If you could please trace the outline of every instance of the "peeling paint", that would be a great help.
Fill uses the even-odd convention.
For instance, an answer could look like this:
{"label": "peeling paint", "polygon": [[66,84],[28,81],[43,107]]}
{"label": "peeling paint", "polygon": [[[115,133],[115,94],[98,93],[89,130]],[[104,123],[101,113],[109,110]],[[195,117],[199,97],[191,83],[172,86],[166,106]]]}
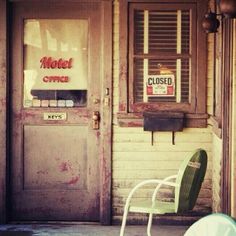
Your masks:
{"label": "peeling paint", "polygon": [[68,171],[72,170],[71,164],[68,162],[62,162],[59,166],[59,170],[62,172]]}
{"label": "peeling paint", "polygon": [[126,105],[124,103],[120,103],[122,104],[119,104],[119,111],[125,111],[126,109]]}
{"label": "peeling paint", "polygon": [[65,182],[65,184],[72,185],[76,184],[79,180],[79,176],[75,176],[74,178],[73,176],[69,182]]}
{"label": "peeling paint", "polygon": [[97,131],[96,133],[96,137],[99,138],[100,138],[101,133],[99,132],[101,131]]}

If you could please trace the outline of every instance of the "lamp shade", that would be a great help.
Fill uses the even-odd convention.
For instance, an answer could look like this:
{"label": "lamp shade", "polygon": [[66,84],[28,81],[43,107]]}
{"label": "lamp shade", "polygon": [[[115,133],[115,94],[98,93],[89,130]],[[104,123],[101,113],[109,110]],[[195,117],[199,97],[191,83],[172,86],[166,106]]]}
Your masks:
{"label": "lamp shade", "polygon": [[220,24],[219,19],[218,21],[216,13],[208,12],[210,13],[206,14],[202,22],[202,26],[206,33],[213,33],[217,32],[217,30]]}
{"label": "lamp shade", "polygon": [[220,0],[219,3],[220,10],[223,15],[227,18],[236,18],[236,0]]}

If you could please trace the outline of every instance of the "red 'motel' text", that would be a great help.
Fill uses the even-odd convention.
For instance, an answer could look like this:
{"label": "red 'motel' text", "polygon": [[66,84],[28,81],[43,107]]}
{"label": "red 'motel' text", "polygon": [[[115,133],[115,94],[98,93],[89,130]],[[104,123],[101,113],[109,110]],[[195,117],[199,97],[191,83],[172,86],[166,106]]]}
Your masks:
{"label": "red 'motel' text", "polygon": [[41,64],[40,68],[49,69],[71,69],[72,67],[72,60],[73,62],[72,58],[70,58],[67,60],[61,58],[57,60],[52,58],[53,57],[48,57],[44,56],[46,57],[41,58],[40,62]]}
{"label": "red 'motel' text", "polygon": [[[46,56],[40,59],[40,64],[41,62],[40,68],[45,69],[71,69],[72,67],[72,58],[70,58],[67,60],[60,58],[58,60],[54,59],[51,57],[46,57]],[[42,80],[46,83],[68,83],[69,81],[69,77],[67,76],[44,76]]]}

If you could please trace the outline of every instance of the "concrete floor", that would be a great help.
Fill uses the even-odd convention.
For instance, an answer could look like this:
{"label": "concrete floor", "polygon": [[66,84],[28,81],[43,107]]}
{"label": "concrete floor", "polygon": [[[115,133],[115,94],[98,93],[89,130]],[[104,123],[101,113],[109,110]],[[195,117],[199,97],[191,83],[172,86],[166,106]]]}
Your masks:
{"label": "concrete floor", "polygon": [[[69,225],[56,224],[44,225],[34,224],[32,225],[0,225],[0,236],[84,236],[82,235],[91,236],[119,236],[119,232],[120,228],[119,226],[111,226],[89,225],[79,225],[77,224],[73,225],[67,224]],[[152,236],[183,236],[188,226],[160,226],[154,225],[152,228]],[[145,226],[127,226],[125,236],[146,236],[146,230]]]}

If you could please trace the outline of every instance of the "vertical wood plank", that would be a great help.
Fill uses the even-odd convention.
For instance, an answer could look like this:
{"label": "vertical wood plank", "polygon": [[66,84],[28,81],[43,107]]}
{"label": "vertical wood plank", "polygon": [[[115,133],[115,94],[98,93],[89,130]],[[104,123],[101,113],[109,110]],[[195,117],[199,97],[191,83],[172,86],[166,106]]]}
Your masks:
{"label": "vertical wood plank", "polygon": [[128,112],[127,95],[128,90],[127,89],[127,83],[128,69],[127,65],[128,61],[127,62],[128,44],[127,40],[128,34],[128,28],[123,26],[126,26],[128,22],[128,11],[127,13],[128,5],[128,1],[124,0],[120,0],[119,3],[119,13],[120,11],[119,18],[119,35],[120,33],[119,42],[119,71],[119,112],[124,113]]}
{"label": "vertical wood plank", "polygon": [[150,53],[149,52],[149,12],[148,10],[144,10],[144,54]]}
{"label": "vertical wood plank", "polygon": [[196,83],[201,86],[201,89],[197,89],[196,93],[197,103],[196,112],[199,113],[206,113],[206,101],[207,95],[206,91],[207,91],[206,87],[206,83],[207,79],[206,80],[207,75],[206,74],[207,70],[207,66],[206,62],[207,60],[206,56],[207,48],[207,36],[201,26],[202,22],[203,17],[204,19],[205,9],[207,9],[208,1],[202,0],[198,0],[197,3],[197,10],[198,14],[197,21],[197,39],[198,43],[197,54],[197,61],[198,67],[196,73],[198,82]]}
{"label": "vertical wood plank", "polygon": [[[103,119],[102,123],[102,143],[100,152],[101,154],[100,158],[101,174],[101,184],[100,213],[100,220],[101,224],[106,225],[110,225],[111,223],[111,180],[111,172],[112,134],[111,125],[112,127],[112,78],[112,16],[112,1],[102,1],[102,38],[103,36],[102,45],[102,101],[103,101],[102,108],[102,115]],[[108,103],[104,102],[106,98],[110,99]],[[108,88],[109,94],[106,93]]]}
{"label": "vertical wood plank", "polygon": [[[143,53],[146,54],[150,53],[149,52],[149,12],[150,11],[146,10],[144,12],[144,49]],[[148,102],[148,99],[146,91],[146,79],[148,75],[148,59],[144,59],[143,64],[143,69],[144,73],[143,80],[143,102]]]}
{"label": "vertical wood plank", "polygon": [[182,45],[181,40],[182,24],[181,20],[182,21],[181,15],[182,16],[181,10],[177,10],[177,54],[181,54],[181,43]]}
{"label": "vertical wood plank", "polygon": [[0,141],[0,190],[1,188],[0,195],[0,223],[6,223],[6,149],[6,139],[7,139],[6,135],[7,115],[6,117],[7,111],[6,106],[7,102],[6,98],[7,94],[6,90],[7,88],[7,52],[6,54],[7,48],[7,27],[6,29],[7,21],[7,17],[6,13],[7,11],[7,7],[6,0],[0,0],[0,84],[1,82],[0,91],[0,134],[1,132]]}
{"label": "vertical wood plank", "polygon": [[177,59],[176,62],[176,85],[177,89],[176,94],[176,102],[179,103],[181,102],[181,59]]}
{"label": "vertical wood plank", "polygon": [[[232,111],[232,137],[231,135],[232,143],[232,152],[231,150],[232,156],[232,160],[231,173],[232,171],[231,177],[232,181],[231,186],[232,191],[231,192],[231,199],[232,203],[231,210],[232,216],[235,217],[236,215],[236,169],[236,42],[234,39],[233,44],[233,89],[233,93],[232,106],[233,104]],[[233,27],[233,38],[236,39],[236,20],[234,20]]]}
{"label": "vertical wood plank", "polygon": [[143,69],[144,73],[143,84],[143,102],[148,102],[148,99],[146,91],[146,81],[147,83],[146,79],[148,76],[148,59],[144,59],[143,62]]}
{"label": "vertical wood plank", "polygon": [[232,117],[231,116],[232,96],[231,98],[232,90],[231,84],[232,82],[232,44],[233,40],[232,35],[233,30],[232,29],[233,23],[224,19],[223,24],[224,24],[223,31],[223,75],[222,79],[223,81],[222,85],[223,89],[222,96],[223,100],[222,107],[222,115],[223,113],[222,121],[223,132],[222,130],[223,147],[222,172],[221,192],[222,204],[222,212],[230,215],[231,205],[231,201],[230,203],[231,195],[231,165],[232,165],[230,156],[231,156],[230,150],[231,122]]}
{"label": "vertical wood plank", "polygon": [[[176,62],[176,85],[177,89],[176,96],[176,102],[179,103],[181,102],[181,59],[177,59]],[[182,27],[181,17],[182,15],[181,10],[177,10],[177,54],[181,54],[181,37]]]}

